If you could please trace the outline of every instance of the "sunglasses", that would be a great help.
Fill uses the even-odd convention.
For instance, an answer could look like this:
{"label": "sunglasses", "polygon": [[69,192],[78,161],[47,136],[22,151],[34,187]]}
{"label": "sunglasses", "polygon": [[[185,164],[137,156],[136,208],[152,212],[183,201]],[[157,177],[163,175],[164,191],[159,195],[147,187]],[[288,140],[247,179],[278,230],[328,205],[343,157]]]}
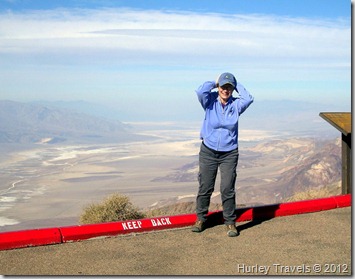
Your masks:
{"label": "sunglasses", "polygon": [[224,90],[233,91],[234,88],[235,87],[229,84],[226,84],[220,87]]}

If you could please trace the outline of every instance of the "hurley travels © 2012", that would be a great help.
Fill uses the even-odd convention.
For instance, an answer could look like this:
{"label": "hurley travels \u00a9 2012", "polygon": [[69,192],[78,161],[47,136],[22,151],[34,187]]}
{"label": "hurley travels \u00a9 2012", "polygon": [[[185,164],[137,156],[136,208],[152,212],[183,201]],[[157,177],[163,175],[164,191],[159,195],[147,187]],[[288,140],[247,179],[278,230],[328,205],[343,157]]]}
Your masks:
{"label": "hurley travels \u00a9 2012", "polygon": [[271,272],[277,274],[291,274],[295,275],[300,274],[320,273],[325,274],[349,274],[349,269],[347,264],[330,263],[320,264],[311,264],[289,265],[284,265],[277,263],[270,265],[261,265],[257,264],[253,265],[241,264],[237,264],[237,272],[243,274],[258,274],[267,275]]}

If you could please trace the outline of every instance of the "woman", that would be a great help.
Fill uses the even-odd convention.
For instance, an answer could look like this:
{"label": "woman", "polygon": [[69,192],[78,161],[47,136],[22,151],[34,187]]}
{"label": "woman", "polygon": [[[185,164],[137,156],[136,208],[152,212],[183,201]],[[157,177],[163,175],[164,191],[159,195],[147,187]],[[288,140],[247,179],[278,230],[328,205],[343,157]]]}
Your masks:
{"label": "woman", "polygon": [[[236,170],[239,156],[238,149],[238,125],[239,117],[248,107],[253,102],[254,98],[241,84],[237,82],[233,74],[229,73],[222,73],[216,81],[208,81],[202,84],[196,91],[198,99],[205,111],[205,116],[200,135],[202,142],[199,155],[199,177],[198,175],[199,187],[196,202],[196,211],[198,219],[192,229],[193,232],[202,232],[205,228],[210,200],[212,194],[214,190],[215,182],[218,168],[220,169],[221,179],[220,189],[223,209],[223,218],[224,218],[228,236],[233,237],[239,234],[235,226],[236,216],[235,209],[236,207],[235,194]],[[234,90],[240,95],[234,98],[232,94]],[[212,91],[217,87],[218,91]]]}

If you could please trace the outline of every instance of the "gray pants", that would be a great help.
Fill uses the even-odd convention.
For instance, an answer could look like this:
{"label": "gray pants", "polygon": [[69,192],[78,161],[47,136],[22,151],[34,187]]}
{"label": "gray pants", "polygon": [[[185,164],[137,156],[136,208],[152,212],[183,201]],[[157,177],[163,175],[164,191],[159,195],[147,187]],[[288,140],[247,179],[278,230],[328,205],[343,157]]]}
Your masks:
{"label": "gray pants", "polygon": [[218,168],[220,169],[221,181],[220,189],[223,209],[223,217],[225,221],[225,224],[234,224],[236,219],[236,215],[235,211],[236,207],[235,190],[235,184],[237,175],[236,172],[239,154],[237,149],[227,152],[219,152],[209,148],[202,143],[201,146],[199,156],[199,173],[198,177],[199,185],[198,193],[196,201],[196,211],[198,219],[205,222],[207,220],[207,216],[210,203],[211,196],[214,190],[215,182],[217,174]]}

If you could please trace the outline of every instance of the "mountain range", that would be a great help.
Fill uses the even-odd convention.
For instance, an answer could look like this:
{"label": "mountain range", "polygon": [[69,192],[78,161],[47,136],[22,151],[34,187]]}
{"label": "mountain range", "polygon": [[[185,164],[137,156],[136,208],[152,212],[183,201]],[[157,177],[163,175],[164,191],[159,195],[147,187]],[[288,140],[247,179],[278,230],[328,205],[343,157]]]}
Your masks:
{"label": "mountain range", "polygon": [[45,105],[34,103],[24,103],[5,100],[0,102],[0,143],[40,143],[75,142],[83,143],[94,141],[100,143],[107,142],[131,140],[136,136],[129,131],[129,125],[123,123],[118,120],[108,119],[62,107],[58,107],[51,105]]}
{"label": "mountain range", "polygon": [[[331,133],[335,134],[337,132],[330,128],[328,123],[319,117],[320,112],[351,111],[351,104],[346,106],[335,103],[331,105],[293,100],[260,100],[256,98],[252,105],[247,109],[241,117],[239,125],[241,129],[270,130],[297,132],[317,131],[317,133],[324,133],[325,135]],[[101,118],[127,122],[158,121],[181,121],[185,122],[194,121],[198,122],[203,120],[204,113],[196,98],[192,98],[191,102],[182,107],[175,107],[162,115],[159,109],[160,104],[158,102],[156,109],[140,110],[133,108],[130,110],[114,107],[107,106],[81,100],[77,101],[43,101],[31,102],[34,104],[39,104],[48,107],[53,107],[70,110]]]}

